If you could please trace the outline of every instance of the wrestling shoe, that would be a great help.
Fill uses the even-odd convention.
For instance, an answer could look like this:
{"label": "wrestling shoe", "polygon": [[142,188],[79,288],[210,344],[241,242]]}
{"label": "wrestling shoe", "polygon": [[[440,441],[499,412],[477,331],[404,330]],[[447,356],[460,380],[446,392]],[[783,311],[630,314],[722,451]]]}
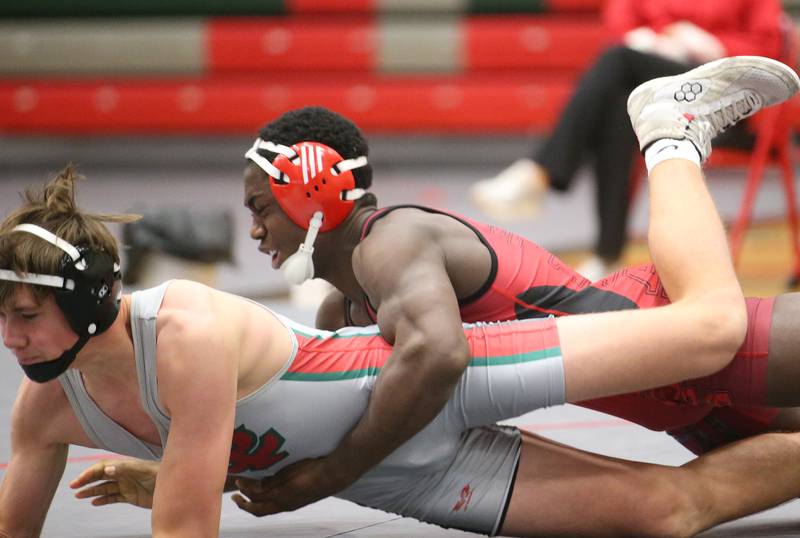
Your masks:
{"label": "wrestling shoe", "polygon": [[477,181],[470,189],[471,198],[474,204],[484,212],[500,220],[530,217],[538,212],[541,198],[547,189],[548,182],[544,173],[536,163],[529,159],[519,159],[494,177]]}
{"label": "wrestling shoe", "polygon": [[716,136],[739,121],[756,113],[761,109],[787,100],[800,90],[800,80],[794,70],[778,61],[758,56],[740,56],[724,58],[703,65],[679,75],[654,79],[640,85],[630,94],[627,105],[629,115],[642,151],[657,140],[665,138],[690,140],[700,153],[701,161],[706,161],[711,151],[711,140]]}

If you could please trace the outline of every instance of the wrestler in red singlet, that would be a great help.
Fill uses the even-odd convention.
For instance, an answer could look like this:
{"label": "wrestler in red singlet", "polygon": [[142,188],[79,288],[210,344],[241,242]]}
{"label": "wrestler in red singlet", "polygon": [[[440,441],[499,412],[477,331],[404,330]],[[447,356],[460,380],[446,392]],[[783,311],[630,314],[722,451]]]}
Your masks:
{"label": "wrestler in red singlet", "polygon": [[[589,282],[548,251],[517,235],[497,227],[476,222],[450,212],[414,205],[399,205],[379,209],[364,223],[361,238],[365,238],[376,221],[395,209],[410,208],[450,216],[473,230],[492,254],[492,271],[484,285],[469,297],[459,299],[462,320],[466,322],[509,320],[659,306],[670,302],[651,263],[623,269],[595,283]],[[777,414],[777,409],[764,406],[769,337],[774,299],[747,299],[749,324],[745,341],[729,366],[712,376],[651,390],[583,402],[582,406],[610,414],[658,431],[666,431],[695,454],[699,454],[735,440],[766,431]],[[364,305],[372,320],[376,321],[375,310],[365,296]],[[349,302],[345,314],[349,322]]]}

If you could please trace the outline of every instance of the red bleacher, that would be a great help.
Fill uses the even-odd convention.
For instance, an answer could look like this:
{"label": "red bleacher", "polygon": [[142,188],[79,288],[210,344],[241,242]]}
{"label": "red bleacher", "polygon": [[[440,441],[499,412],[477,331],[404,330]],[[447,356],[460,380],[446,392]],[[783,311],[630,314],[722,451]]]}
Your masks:
{"label": "red bleacher", "polygon": [[114,133],[137,132],[166,133],[250,133],[265,120],[288,109],[311,104],[325,105],[351,116],[366,129],[373,132],[508,133],[544,130],[554,121],[575,77],[602,47],[605,38],[595,19],[570,20],[562,17],[510,16],[471,17],[461,24],[463,47],[455,74],[425,75],[377,73],[378,38],[373,17],[346,17],[214,18],[205,25],[206,74],[182,78],[121,78],[0,80],[0,129],[12,133]]}
{"label": "red bleacher", "polygon": [[[194,76],[168,77],[158,74],[118,77],[13,76],[0,80],[0,132],[12,133],[235,133],[250,134],[267,120],[291,108],[312,104],[330,107],[351,117],[370,132],[482,134],[544,132],[553,124],[576,79],[608,42],[596,12],[597,0],[553,0],[548,5],[571,14],[444,16],[442,35],[455,35],[460,40],[450,66],[441,73],[409,73],[399,66],[394,73],[391,60],[398,55],[383,55],[381,33],[390,22],[374,16],[375,3],[364,0],[293,0],[286,3],[290,15],[277,17],[215,17],[201,23],[202,63]],[[800,124],[800,107],[794,107],[795,122]]]}
{"label": "red bleacher", "polygon": [[303,71],[314,77],[321,72],[342,70],[372,72],[376,66],[376,36],[374,20],[364,17],[338,17],[335,24],[331,24],[329,18],[273,17],[269,18],[224,18],[212,19],[207,26],[207,70],[212,73],[237,72],[253,73],[279,71]]}
{"label": "red bleacher", "polygon": [[533,70],[566,70],[572,73],[580,73],[600,51],[608,41],[604,29],[594,17],[587,18],[519,16],[511,18],[506,16],[471,17],[465,24],[466,62],[468,71],[519,70],[525,72]]}
{"label": "red bleacher", "polygon": [[5,132],[24,133],[123,133],[138,132],[161,133],[251,133],[267,120],[289,109],[311,104],[326,106],[350,117],[365,129],[374,132],[479,133],[518,133],[546,129],[555,119],[571,88],[571,81],[563,77],[558,81],[543,81],[534,77],[473,75],[453,77],[403,77],[402,82],[389,77],[365,76],[328,76],[323,82],[307,81],[297,77],[215,78],[149,81],[138,80],[28,81],[0,82],[0,114]]}

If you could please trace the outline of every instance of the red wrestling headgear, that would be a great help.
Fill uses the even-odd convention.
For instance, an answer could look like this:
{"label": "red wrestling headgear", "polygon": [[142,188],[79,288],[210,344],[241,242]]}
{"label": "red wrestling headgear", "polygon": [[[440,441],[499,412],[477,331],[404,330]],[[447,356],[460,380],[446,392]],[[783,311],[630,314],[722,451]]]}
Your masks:
{"label": "red wrestling headgear", "polygon": [[[245,155],[267,173],[272,194],[282,209],[293,222],[302,228],[308,230],[312,218],[316,212],[322,212],[322,223],[320,231],[324,232],[335,228],[352,212],[353,201],[366,194],[364,189],[356,188],[352,170],[366,165],[368,160],[364,156],[345,160],[333,148],[317,142],[300,142],[289,147],[258,138]],[[260,148],[278,154],[273,163],[257,153]]]}

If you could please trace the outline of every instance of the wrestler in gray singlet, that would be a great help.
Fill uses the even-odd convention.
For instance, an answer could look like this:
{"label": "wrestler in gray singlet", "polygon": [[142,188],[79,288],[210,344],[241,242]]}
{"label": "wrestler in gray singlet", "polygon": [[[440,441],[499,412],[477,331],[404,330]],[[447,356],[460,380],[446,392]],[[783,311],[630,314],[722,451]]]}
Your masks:
{"label": "wrestler in gray singlet", "polygon": [[[464,325],[474,357],[442,412],[425,428],[338,496],[360,504],[443,526],[494,535],[499,529],[520,452],[520,433],[515,429],[492,424],[543,407],[565,403],[563,365],[552,320],[532,320],[492,324]],[[329,454],[364,413],[374,382],[392,348],[380,337],[377,327],[349,328],[334,332],[320,331],[293,322],[264,308],[282,322],[292,337],[293,349],[280,371],[259,389],[237,401],[229,474],[256,477],[269,476],[295,461]],[[168,283],[131,295],[131,324],[142,405],[157,427],[164,445],[171,421],[158,400],[156,385],[156,319]],[[78,371],[71,369],[59,378],[80,424],[96,447],[139,458],[160,459],[163,448],[142,442],[105,415],[89,397]]]}

